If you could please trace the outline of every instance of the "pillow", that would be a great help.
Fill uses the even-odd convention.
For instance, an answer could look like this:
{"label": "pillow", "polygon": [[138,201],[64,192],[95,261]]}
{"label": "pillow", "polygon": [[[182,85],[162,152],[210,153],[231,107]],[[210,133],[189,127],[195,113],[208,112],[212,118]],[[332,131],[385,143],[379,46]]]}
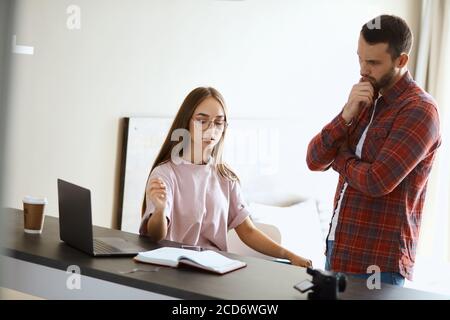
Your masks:
{"label": "pillow", "polygon": [[293,252],[305,258],[311,259],[315,268],[323,269],[325,261],[324,251],[325,249],[325,244],[323,240],[321,227],[317,207],[315,201],[311,199],[288,207],[280,207],[267,205],[256,203],[250,203],[249,210],[253,221],[273,225],[277,227],[281,234],[281,245]]}

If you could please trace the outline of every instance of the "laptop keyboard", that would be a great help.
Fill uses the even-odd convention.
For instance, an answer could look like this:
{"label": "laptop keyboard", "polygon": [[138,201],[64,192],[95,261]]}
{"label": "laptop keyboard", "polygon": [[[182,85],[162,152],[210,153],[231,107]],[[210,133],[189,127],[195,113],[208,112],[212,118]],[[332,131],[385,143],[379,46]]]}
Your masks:
{"label": "laptop keyboard", "polygon": [[96,253],[107,254],[120,252],[122,251],[116,248],[100,240],[96,239],[94,239],[94,252]]}

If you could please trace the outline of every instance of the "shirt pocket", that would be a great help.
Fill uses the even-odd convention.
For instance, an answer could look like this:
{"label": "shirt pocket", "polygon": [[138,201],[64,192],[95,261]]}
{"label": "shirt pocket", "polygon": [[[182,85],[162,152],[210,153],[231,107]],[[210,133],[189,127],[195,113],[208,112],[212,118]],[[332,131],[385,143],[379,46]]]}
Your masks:
{"label": "shirt pocket", "polygon": [[389,134],[389,128],[385,127],[380,127],[379,126],[375,127],[369,128],[363,148],[362,153],[362,160],[371,163],[375,161],[381,150]]}

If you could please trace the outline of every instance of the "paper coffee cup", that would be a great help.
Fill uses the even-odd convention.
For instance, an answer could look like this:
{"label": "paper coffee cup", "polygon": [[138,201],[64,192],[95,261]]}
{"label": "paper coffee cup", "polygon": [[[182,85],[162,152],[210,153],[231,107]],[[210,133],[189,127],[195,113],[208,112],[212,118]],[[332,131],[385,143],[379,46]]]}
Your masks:
{"label": "paper coffee cup", "polygon": [[47,198],[40,198],[29,196],[23,198],[24,223],[24,232],[29,233],[36,234],[40,234],[42,231],[44,220],[44,209],[47,202]]}

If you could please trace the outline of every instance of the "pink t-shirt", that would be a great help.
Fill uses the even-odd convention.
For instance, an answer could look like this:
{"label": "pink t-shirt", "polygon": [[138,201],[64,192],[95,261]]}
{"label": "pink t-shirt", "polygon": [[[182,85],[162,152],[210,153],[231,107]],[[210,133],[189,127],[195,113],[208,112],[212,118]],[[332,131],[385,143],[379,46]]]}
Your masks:
{"label": "pink t-shirt", "polygon": [[[195,245],[212,249],[227,250],[227,236],[228,230],[233,229],[241,224],[250,214],[242,195],[239,183],[222,177],[215,171],[211,161],[204,165],[197,165],[180,158],[181,163],[177,164],[169,161],[158,166],[152,171],[147,186],[148,191],[150,179],[159,178],[163,180],[166,185],[167,203],[165,214],[169,221],[166,239],[190,245]],[[140,235],[146,235],[147,222],[150,216],[154,211],[154,206],[147,193],[146,200],[147,207],[140,226]]]}

